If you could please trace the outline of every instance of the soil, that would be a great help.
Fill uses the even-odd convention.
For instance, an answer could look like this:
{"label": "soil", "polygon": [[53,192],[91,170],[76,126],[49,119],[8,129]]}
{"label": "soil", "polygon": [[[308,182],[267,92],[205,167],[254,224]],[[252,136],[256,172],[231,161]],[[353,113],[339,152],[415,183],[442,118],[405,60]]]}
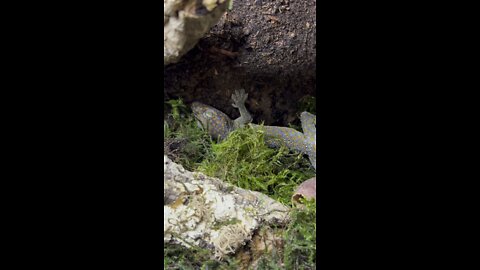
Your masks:
{"label": "soil", "polygon": [[246,105],[253,117],[255,123],[263,122],[268,125],[288,125],[298,118],[299,110],[298,106],[300,99],[306,96],[315,96],[316,82],[316,0],[234,0],[233,9],[225,14],[216,26],[178,63],[165,67],[164,76],[164,99],[182,98],[186,104],[197,101],[216,107],[234,119],[240,115],[231,105],[230,95],[237,89],[244,88],[249,95]]}

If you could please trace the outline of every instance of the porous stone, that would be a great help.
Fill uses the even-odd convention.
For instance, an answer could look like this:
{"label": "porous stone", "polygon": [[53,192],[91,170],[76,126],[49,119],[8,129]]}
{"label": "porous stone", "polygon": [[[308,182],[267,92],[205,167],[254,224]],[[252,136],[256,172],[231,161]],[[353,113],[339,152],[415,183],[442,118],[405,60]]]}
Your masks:
{"label": "porous stone", "polygon": [[261,193],[239,188],[224,182],[216,178],[209,177],[203,174],[186,170],[180,165],[173,162],[165,155],[164,158],[164,243],[174,243],[183,245],[187,247],[196,246],[211,249],[218,260],[229,254],[235,253],[237,249],[251,240],[255,231],[263,226],[272,225],[284,225],[288,223],[290,208],[276,201]]}

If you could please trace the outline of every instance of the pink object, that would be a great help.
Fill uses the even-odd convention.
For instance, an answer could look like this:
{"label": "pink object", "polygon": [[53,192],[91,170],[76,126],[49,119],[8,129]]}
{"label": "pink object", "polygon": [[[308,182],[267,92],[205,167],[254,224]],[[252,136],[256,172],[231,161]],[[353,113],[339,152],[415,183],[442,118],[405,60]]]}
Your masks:
{"label": "pink object", "polygon": [[307,180],[300,184],[291,199],[295,202],[299,202],[300,198],[304,197],[305,198],[309,199],[311,198],[316,199],[316,177]]}

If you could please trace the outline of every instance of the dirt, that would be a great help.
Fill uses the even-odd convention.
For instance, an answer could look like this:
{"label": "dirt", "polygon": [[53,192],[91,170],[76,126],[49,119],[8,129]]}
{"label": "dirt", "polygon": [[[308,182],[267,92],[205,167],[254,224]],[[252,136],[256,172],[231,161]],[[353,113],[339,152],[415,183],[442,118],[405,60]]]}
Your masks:
{"label": "dirt", "polygon": [[188,104],[195,100],[214,106],[233,118],[239,117],[237,110],[232,107],[230,97],[234,90],[244,87],[249,96],[246,104],[256,123],[264,122],[268,125],[286,125],[298,119],[299,110],[298,105],[301,98],[307,96],[315,96],[316,82],[316,0],[306,0],[235,0],[232,10],[226,13],[215,27],[178,63],[167,66],[164,72],[164,99],[181,98]]}

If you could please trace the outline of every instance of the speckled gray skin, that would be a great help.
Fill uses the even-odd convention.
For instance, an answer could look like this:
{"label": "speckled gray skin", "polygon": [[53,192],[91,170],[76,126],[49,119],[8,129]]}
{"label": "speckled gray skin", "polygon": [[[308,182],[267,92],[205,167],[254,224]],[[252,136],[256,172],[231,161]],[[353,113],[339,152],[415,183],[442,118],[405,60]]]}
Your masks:
{"label": "speckled gray skin", "polygon": [[[254,128],[263,128],[265,132],[266,143],[272,147],[276,147],[283,145],[292,150],[295,150],[308,155],[312,165],[316,170],[316,116],[307,112],[302,112],[300,118],[301,120],[303,133],[291,128],[274,126],[262,126],[251,124]],[[239,109],[240,117],[234,120],[232,120],[222,112],[210,106],[197,102],[192,103],[191,107],[195,117],[211,136],[217,139],[225,139],[230,132],[251,122],[252,118],[245,106],[245,102],[248,96],[242,88],[240,91],[236,91],[232,96],[233,103],[232,106]]]}

